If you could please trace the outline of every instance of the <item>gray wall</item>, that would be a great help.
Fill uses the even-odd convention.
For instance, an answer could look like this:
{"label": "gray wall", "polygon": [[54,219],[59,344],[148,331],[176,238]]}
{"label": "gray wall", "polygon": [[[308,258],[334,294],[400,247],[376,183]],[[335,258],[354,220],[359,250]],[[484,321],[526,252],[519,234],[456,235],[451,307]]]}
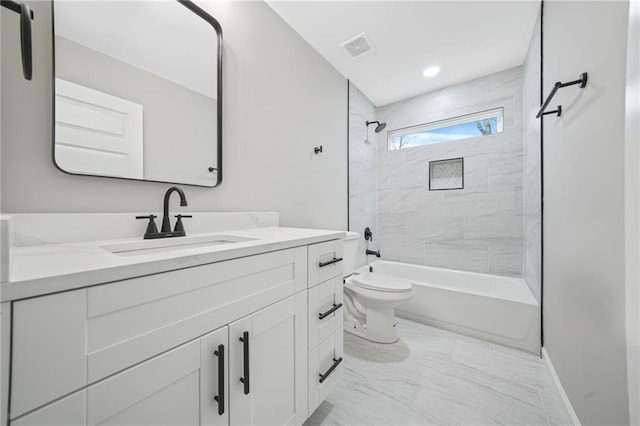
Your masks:
{"label": "gray wall", "polygon": [[[201,211],[279,210],[282,225],[347,229],[347,81],[263,2],[211,2],[201,1],[200,5],[211,12],[222,24],[224,36],[224,118],[223,123],[224,163],[224,179],[221,187],[213,189],[185,187],[190,206],[181,210]],[[30,83],[21,78],[17,14],[2,14],[2,212],[140,212],[158,210],[168,185],[99,178],[69,176],[57,171],[51,161],[52,100],[51,77],[51,4],[44,1],[27,1],[37,15],[34,24],[34,79]],[[314,145],[324,145],[324,154],[317,156],[312,154]]]}
{"label": "gray wall", "polygon": [[554,82],[573,80],[586,70],[590,74],[587,88],[568,87],[559,91],[552,105],[563,105],[562,117],[547,116],[544,120],[543,151],[544,171],[544,343],[559,377],[582,424],[629,424],[625,337],[625,294],[624,175],[625,75],[627,36],[628,2],[549,1],[544,4],[544,92],[548,95]]}
{"label": "gray wall", "polygon": [[538,302],[541,300],[541,199],[541,121],[535,117],[541,104],[541,16],[539,12],[536,22],[523,67],[523,207],[524,229],[523,277]]}
{"label": "gray wall", "polygon": [[56,58],[56,77],[143,105],[143,143],[144,179],[207,185],[212,185],[216,182],[213,175],[206,169],[216,166],[216,100],[126,63],[120,61],[63,37],[55,36]]}
{"label": "gray wall", "polygon": [[[399,102],[378,108],[377,119],[387,122],[387,130],[392,130],[504,106],[504,132],[495,135],[392,151],[387,151],[387,131],[381,132],[378,137],[378,218],[380,249],[385,259],[462,270],[518,277],[522,276],[523,225],[522,208],[522,67],[516,67],[508,70]],[[428,191],[428,161],[464,157],[464,190]]]}

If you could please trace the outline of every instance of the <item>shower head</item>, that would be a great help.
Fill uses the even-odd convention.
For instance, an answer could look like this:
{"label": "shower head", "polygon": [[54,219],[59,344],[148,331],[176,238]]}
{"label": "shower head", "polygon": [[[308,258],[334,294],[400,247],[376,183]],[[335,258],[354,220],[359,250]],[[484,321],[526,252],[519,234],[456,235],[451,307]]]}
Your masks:
{"label": "shower head", "polygon": [[377,124],[377,126],[374,131],[376,132],[374,133],[379,133],[386,127],[386,123],[381,123],[378,121],[368,121],[367,120],[366,125],[369,126],[372,124]]}

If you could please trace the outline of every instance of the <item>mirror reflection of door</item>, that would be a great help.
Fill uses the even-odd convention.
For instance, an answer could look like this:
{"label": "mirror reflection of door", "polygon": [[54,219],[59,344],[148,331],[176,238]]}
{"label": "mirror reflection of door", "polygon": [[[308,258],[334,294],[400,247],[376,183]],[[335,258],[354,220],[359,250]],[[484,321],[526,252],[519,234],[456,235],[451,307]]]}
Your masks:
{"label": "mirror reflection of door", "polygon": [[143,106],[139,104],[60,79],[56,79],[56,131],[55,136],[57,164],[65,170],[74,173],[136,178],[143,179]]}
{"label": "mirror reflection of door", "polygon": [[82,2],[54,1],[55,38],[55,117],[54,160],[59,169],[70,173],[197,185],[213,187],[218,183],[218,78],[218,33],[211,24],[177,1],[161,2],[135,1],[100,1]]}

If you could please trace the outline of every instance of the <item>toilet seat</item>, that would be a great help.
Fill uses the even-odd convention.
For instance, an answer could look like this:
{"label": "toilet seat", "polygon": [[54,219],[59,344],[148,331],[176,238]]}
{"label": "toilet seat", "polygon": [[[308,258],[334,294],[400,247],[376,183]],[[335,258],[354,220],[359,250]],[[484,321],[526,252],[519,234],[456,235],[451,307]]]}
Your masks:
{"label": "toilet seat", "polygon": [[411,291],[413,287],[411,282],[408,280],[375,272],[373,273],[366,272],[361,274],[352,276],[352,284],[355,286],[370,290],[391,293],[402,293]]}

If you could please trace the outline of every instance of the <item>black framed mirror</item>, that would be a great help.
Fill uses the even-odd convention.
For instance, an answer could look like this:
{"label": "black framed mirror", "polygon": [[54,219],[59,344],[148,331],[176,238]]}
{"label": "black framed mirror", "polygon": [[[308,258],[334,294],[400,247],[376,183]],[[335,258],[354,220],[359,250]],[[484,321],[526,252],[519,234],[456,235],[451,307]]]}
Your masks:
{"label": "black framed mirror", "polygon": [[222,29],[217,20],[193,2],[186,0],[156,2],[142,1],[78,1],[55,0],[52,4],[54,52],[54,81],[53,160],[56,167],[65,173],[72,174],[210,187],[219,186],[222,181]]}

